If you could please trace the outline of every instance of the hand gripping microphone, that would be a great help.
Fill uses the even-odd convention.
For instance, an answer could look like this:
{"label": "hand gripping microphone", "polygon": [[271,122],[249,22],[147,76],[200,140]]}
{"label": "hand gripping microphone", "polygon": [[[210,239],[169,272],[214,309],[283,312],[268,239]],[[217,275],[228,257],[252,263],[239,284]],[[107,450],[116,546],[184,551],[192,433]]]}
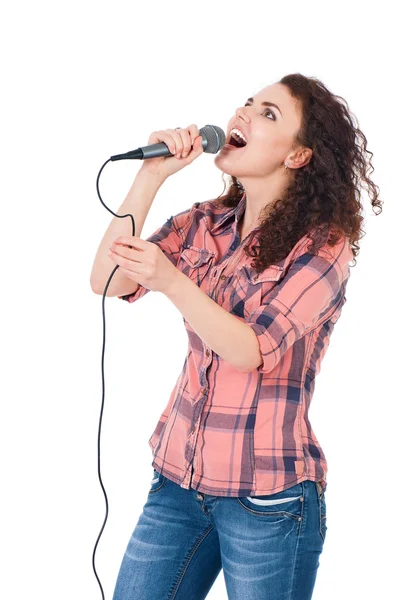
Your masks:
{"label": "hand gripping microphone", "polygon": [[[112,161],[127,159],[146,159],[167,156],[173,156],[164,142],[161,142],[138,148],[123,154],[114,155],[109,158]],[[202,145],[204,152],[215,154],[224,146],[226,139],[225,133],[220,127],[213,125],[206,125],[199,130],[199,134],[202,138]]]}

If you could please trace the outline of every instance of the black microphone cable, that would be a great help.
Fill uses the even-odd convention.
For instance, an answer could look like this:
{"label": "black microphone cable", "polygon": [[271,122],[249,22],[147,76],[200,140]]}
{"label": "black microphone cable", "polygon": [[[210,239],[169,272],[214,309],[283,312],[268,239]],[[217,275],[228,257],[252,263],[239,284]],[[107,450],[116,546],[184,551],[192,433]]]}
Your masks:
{"label": "black microphone cable", "polygon": [[[101,363],[102,385],[102,398],[99,425],[98,434],[97,450],[98,454],[98,476],[105,498],[106,512],[104,521],[98,537],[95,544],[92,557],[92,564],[94,572],[101,590],[102,599],[105,600],[103,589],[95,568],[95,557],[96,549],[106,523],[108,515],[108,501],[105,489],[101,478],[100,463],[100,442],[101,428],[104,404],[105,389],[104,366],[104,355],[106,334],[105,319],[105,312],[104,308],[106,293],[113,275],[120,266],[116,265],[111,274],[105,286],[102,298],[103,333],[103,341]],[[131,217],[132,223],[132,236],[135,236],[135,223],[133,215],[129,213],[122,215],[118,215],[105,205],[101,197],[99,189],[99,178],[106,164],[114,159],[111,157],[103,164],[97,176],[96,185],[97,193],[101,202],[106,209],[116,217],[120,218]]]}
{"label": "black microphone cable", "polygon": [[[101,477],[100,464],[100,440],[105,391],[104,364],[104,354],[106,334],[105,319],[105,312],[104,307],[106,294],[111,280],[119,265],[116,265],[112,272],[105,286],[102,298],[103,336],[103,341],[101,361],[102,387],[102,399],[99,423],[97,447],[98,457],[98,477],[105,497],[106,511],[105,518],[94,547],[92,558],[92,564],[94,572],[101,590],[102,600],[105,600],[103,589],[95,568],[95,555],[97,546],[105,526],[108,515],[108,501]],[[113,155],[104,163],[99,171],[96,182],[97,193],[101,203],[113,216],[120,218],[131,217],[132,223],[132,236],[135,236],[135,222],[132,214],[119,215],[113,212],[110,208],[106,206],[101,197],[99,189],[99,179],[104,168],[108,162],[113,161],[129,159],[147,159],[159,156],[173,156],[165,143],[161,143],[149,145],[124,154]],[[212,125],[206,125],[198,131],[202,137],[202,141],[204,152],[216,154],[225,143],[225,133],[220,127]]]}

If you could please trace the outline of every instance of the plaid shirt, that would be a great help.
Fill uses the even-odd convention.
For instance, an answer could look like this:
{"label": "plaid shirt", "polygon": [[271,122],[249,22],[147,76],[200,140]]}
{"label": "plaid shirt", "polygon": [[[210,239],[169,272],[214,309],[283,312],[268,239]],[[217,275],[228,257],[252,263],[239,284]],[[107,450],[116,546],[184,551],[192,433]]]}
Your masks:
{"label": "plaid shirt", "polygon": [[[152,467],[184,488],[193,488],[207,494],[222,496],[268,495],[288,488],[304,480],[317,481],[326,490],[327,462],[308,418],[315,382],[335,324],[346,301],[345,291],[353,255],[347,237],[332,248],[324,245],[317,256],[307,252],[309,236],[302,237],[283,260],[268,267],[258,275],[250,264],[254,259],[244,254],[244,243],[252,244],[259,228],[253,229],[241,244],[237,225],[245,210],[246,198],[245,193],[236,208],[217,207],[213,201],[197,202],[191,208],[171,217],[146,240],[158,245],[171,262],[223,308],[249,325],[256,334],[263,360],[260,366],[249,372],[239,372],[208,347],[183,317],[188,336],[188,350],[183,367],[149,441],[153,456]],[[151,291],[140,285],[135,293],[118,297],[132,303]]]}

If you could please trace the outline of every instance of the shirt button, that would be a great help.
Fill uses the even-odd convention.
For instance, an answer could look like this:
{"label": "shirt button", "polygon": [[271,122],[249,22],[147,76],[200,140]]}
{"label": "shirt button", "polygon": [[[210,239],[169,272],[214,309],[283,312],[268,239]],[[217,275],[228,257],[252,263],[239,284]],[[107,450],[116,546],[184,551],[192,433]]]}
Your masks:
{"label": "shirt button", "polygon": [[210,354],[210,350],[208,349],[206,349],[206,356],[209,356]]}
{"label": "shirt button", "polygon": [[222,275],[221,274],[220,279],[224,279],[222,280],[226,279],[226,275]]}
{"label": "shirt button", "polygon": [[206,388],[202,388],[202,392],[203,394],[207,393],[207,389]]}

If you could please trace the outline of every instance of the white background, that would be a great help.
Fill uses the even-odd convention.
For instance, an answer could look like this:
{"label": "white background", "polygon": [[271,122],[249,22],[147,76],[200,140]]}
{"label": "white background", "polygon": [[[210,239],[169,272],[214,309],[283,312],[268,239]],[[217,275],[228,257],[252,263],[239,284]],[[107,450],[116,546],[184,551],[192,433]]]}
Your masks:
{"label": "white background", "polygon": [[[94,254],[112,216],[99,201],[95,187],[98,171],[109,156],[145,145],[152,130],[210,124],[223,127],[246,98],[291,72],[318,77],[335,93],[345,98],[366,136],[384,206],[377,218],[364,191],[365,236],[347,288],[347,300],[318,376],[310,414],[311,423],[328,459],[328,531],[313,598],[317,600],[391,598],[396,587],[396,479],[395,408],[396,340],[395,252],[397,213],[396,172],[397,110],[391,59],[396,54],[395,31],[387,2],[367,3],[185,2],[42,2],[9,4],[2,15],[1,176],[2,301],[1,488],[1,549],[3,553],[0,595],[10,600],[39,596],[40,600],[101,599],[101,593],[91,565],[93,549],[105,517],[105,500],[97,474],[97,438],[102,395],[101,358],[103,340],[102,297],[91,292],[89,280]],[[107,599],[111,599],[121,559],[148,493],[153,472],[148,441],[183,364],[188,343],[181,315],[164,294],[150,293],[133,305],[114,298],[106,298],[105,401],[101,440],[101,473],[109,503],[109,516],[96,551],[96,568]],[[146,238],[169,217],[201,201],[217,197],[224,188],[221,172],[213,165],[214,155],[205,155],[167,181],[157,195],[140,237]],[[104,203],[116,213],[142,162],[122,161],[107,164],[99,183]],[[207,597],[211,600],[227,598],[222,571]]]}

